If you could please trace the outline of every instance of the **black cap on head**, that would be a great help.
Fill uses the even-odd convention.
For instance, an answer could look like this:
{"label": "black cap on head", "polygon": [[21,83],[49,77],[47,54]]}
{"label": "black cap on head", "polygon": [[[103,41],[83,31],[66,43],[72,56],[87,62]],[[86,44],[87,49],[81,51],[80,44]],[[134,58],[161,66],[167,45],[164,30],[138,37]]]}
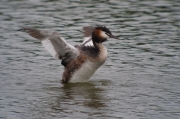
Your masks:
{"label": "black cap on head", "polygon": [[111,34],[111,32],[107,27],[103,26],[97,26],[96,29],[100,29],[106,33]]}

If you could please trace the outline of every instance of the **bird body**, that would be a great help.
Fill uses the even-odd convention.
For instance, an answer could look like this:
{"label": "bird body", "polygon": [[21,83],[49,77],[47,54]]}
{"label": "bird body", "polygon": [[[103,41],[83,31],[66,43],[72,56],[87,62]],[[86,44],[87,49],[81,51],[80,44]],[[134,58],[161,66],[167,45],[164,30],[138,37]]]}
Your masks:
{"label": "bird body", "polygon": [[57,32],[53,32],[51,33],[47,31],[36,30],[36,29],[24,27],[21,29],[23,29],[30,35],[35,38],[39,40],[45,48],[52,56],[61,60],[62,60],[61,63],[64,67],[65,68],[62,76],[62,83],[66,83],[70,82],[71,83],[80,82],[84,82],[88,81],[98,68],[106,61],[107,57],[107,50],[105,46],[101,43],[106,41],[108,37],[119,39],[117,37],[113,36],[109,30],[109,29],[104,26],[99,26],[95,27],[84,27],[84,34],[87,40],[82,43],[84,44],[73,46],[67,43]]}
{"label": "bird body", "polygon": [[[70,82],[85,82],[89,79],[91,78],[91,77],[98,68],[106,61],[107,57],[107,50],[105,46],[101,44],[98,44],[100,49],[99,53],[98,51],[95,57],[95,54],[91,56],[87,55],[89,53],[85,52],[82,52],[80,56],[77,58],[83,59],[81,60],[75,60],[72,64],[77,64],[75,63],[74,62],[79,62],[78,66],[80,67],[72,74],[72,78],[71,78]],[[73,65],[70,65],[70,70],[71,68],[71,66]]]}

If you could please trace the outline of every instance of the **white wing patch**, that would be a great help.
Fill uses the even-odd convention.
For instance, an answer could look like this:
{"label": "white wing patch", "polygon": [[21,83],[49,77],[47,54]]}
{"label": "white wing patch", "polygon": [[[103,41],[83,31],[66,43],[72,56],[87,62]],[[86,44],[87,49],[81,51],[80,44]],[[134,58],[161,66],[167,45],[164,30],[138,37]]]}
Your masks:
{"label": "white wing patch", "polygon": [[[84,40],[82,44],[85,46],[94,46],[93,42],[92,41],[91,37],[84,37]],[[91,40],[90,41],[90,39],[91,39]]]}
{"label": "white wing patch", "polygon": [[58,58],[59,56],[57,52],[55,51],[54,47],[51,42],[51,41],[47,39],[48,40],[45,40],[41,41],[41,42],[43,46],[53,57]]}

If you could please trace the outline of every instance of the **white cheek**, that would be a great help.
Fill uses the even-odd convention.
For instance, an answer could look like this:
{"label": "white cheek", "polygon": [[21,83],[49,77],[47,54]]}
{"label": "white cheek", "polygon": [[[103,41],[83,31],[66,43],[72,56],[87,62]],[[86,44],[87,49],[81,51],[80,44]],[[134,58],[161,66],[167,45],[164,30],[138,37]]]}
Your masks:
{"label": "white cheek", "polygon": [[103,31],[101,31],[101,37],[105,38],[109,38],[109,36]]}

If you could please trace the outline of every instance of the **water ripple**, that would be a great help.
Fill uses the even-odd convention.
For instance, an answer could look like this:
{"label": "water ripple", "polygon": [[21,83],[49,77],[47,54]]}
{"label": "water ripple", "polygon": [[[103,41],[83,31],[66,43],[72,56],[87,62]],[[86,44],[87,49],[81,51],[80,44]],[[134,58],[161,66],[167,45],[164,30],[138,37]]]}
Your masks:
{"label": "water ripple", "polygon": [[[180,92],[179,88],[180,84],[179,76],[180,68],[180,13],[180,4],[179,0],[154,0],[150,1],[132,0],[133,1],[112,0],[108,1],[104,0],[92,0],[86,1],[72,0],[68,1],[48,0],[28,0],[24,1],[20,0],[1,0],[0,5],[0,59],[0,118],[4,119],[9,118],[18,119],[31,118],[73,118],[78,119],[83,118],[95,118],[102,119],[106,118],[119,119],[139,118],[150,119],[169,119],[171,118],[176,119],[180,117]],[[111,29],[112,33],[120,37],[119,41],[111,39],[104,43],[108,50],[109,56],[106,62],[96,73],[92,78],[90,82],[81,84],[71,84],[63,86],[60,81],[63,68],[60,61],[53,59],[44,49],[39,42],[22,32],[17,30],[22,26],[26,26],[53,31],[58,31],[70,43],[74,45],[83,41],[82,27],[89,25],[97,25],[98,24],[104,25]]]}

